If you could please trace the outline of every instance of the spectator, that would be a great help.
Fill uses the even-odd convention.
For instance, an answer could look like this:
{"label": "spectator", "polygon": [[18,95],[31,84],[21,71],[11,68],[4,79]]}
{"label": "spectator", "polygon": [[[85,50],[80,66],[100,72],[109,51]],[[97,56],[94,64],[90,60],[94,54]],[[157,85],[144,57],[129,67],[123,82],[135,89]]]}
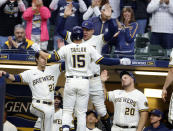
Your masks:
{"label": "spectator", "polygon": [[161,124],[162,117],[163,119],[163,114],[160,110],[156,109],[155,109],[151,111],[150,114],[150,120],[151,126],[145,128],[144,131],[169,131],[169,130],[162,122]]}
{"label": "spectator", "polygon": [[17,131],[17,128],[11,123],[7,120],[6,121],[7,117],[7,113],[8,112],[4,111],[4,115],[3,124],[3,131]]}
{"label": "spectator", "polygon": [[151,27],[151,33],[152,31],[151,38],[151,44],[161,45],[164,49],[169,49],[167,53],[168,54],[170,54],[170,52],[173,47],[172,41],[173,41],[173,7],[173,1],[171,0],[150,0],[152,1],[148,4],[147,11],[147,12],[152,14]]}
{"label": "spectator", "polygon": [[112,18],[116,19],[119,18],[120,14],[120,1],[122,0],[109,0],[109,2],[111,6],[113,11],[112,14]]}
{"label": "spectator", "polygon": [[51,10],[57,10],[57,16],[55,24],[56,28],[55,26],[54,39],[54,48],[55,50],[58,49],[57,43],[57,39],[62,39],[61,35],[58,32],[57,27],[59,27],[59,24],[62,24],[58,22],[60,19],[63,19],[65,9],[67,5],[72,4],[73,8],[73,14],[69,17],[68,17],[66,21],[65,26],[64,28],[69,31],[72,31],[72,29],[75,25],[76,26],[80,25],[80,13],[84,13],[87,9],[87,7],[83,0],[78,0],[78,2],[76,2],[72,0],[52,0],[52,1],[49,7],[50,7]]}
{"label": "spectator", "polygon": [[26,29],[26,38],[33,41],[38,44],[39,44],[41,49],[46,50],[47,50],[48,43],[49,37],[47,26],[47,21],[50,17],[51,15],[49,9],[47,7],[43,6],[43,4],[42,0],[33,0],[32,5],[33,6],[29,8],[24,12],[23,17],[27,22]]}
{"label": "spectator", "polygon": [[13,35],[14,30],[14,26],[18,24],[21,24],[22,22],[22,17],[21,19],[22,12],[26,11],[25,10],[25,6],[23,2],[21,1],[23,0],[0,0],[0,19],[1,17],[0,26],[0,48],[3,47],[4,43],[8,40],[8,36]]}
{"label": "spectator", "polygon": [[92,0],[92,4],[91,5],[88,9],[84,14],[83,16],[83,20],[87,20],[92,17],[97,17],[101,15],[100,8],[101,10],[101,7],[107,3],[109,2],[106,0]]}
{"label": "spectator", "polygon": [[150,0],[137,0],[136,3],[136,8],[134,12],[135,12],[135,18],[138,24],[138,29],[137,33],[142,34],[146,33],[145,32],[145,28],[146,30],[148,16],[147,12],[147,8],[148,2]]}
{"label": "spectator", "polygon": [[6,41],[4,46],[3,49],[18,49],[19,51],[24,50],[22,51],[29,50],[39,51],[40,49],[38,45],[39,44],[37,44],[32,41],[25,38],[25,30],[23,26],[21,25],[16,25],[14,31],[14,38],[10,37],[12,36],[8,37],[8,41]]}
{"label": "spectator", "polygon": [[87,114],[86,119],[86,124],[87,126],[86,131],[102,131],[100,129],[96,128],[96,124],[98,121],[97,117],[98,117],[97,113],[95,111],[91,110],[86,113]]}
{"label": "spectator", "polygon": [[137,32],[138,26],[138,25],[135,21],[134,13],[132,8],[130,7],[124,7],[122,11],[121,18],[121,22],[120,22],[117,20],[118,25],[119,29],[119,30],[114,36],[113,40],[111,40],[110,44],[115,44],[115,51],[116,55],[118,53],[134,55],[135,48],[135,44],[134,40]]}

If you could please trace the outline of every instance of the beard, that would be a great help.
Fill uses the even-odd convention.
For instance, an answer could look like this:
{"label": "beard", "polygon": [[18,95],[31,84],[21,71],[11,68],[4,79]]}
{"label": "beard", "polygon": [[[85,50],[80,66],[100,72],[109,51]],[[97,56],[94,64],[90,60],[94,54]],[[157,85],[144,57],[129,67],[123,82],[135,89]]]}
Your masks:
{"label": "beard", "polygon": [[122,86],[124,89],[130,86],[132,84],[130,83],[126,84],[123,84]]}

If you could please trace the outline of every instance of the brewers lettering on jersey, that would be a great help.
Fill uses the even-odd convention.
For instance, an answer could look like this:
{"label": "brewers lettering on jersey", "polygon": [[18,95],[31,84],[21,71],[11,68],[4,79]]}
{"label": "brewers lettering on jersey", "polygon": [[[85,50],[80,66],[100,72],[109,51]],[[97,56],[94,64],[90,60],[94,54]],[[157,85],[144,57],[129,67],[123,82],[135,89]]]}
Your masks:
{"label": "brewers lettering on jersey", "polygon": [[12,81],[17,82],[24,82],[28,84],[31,90],[32,94],[32,103],[30,109],[31,113],[35,115],[40,118],[41,118],[41,131],[48,131],[48,130],[52,131],[53,118],[54,110],[54,103],[53,105],[54,99],[54,91],[57,81],[62,69],[64,68],[64,64],[57,64],[50,66],[46,66],[47,62],[47,59],[43,58],[39,53],[36,53],[35,55],[37,66],[37,68],[35,69],[27,70],[23,72],[18,75],[8,74],[8,73],[4,71],[0,71],[0,78],[3,74],[4,75],[9,79]]}

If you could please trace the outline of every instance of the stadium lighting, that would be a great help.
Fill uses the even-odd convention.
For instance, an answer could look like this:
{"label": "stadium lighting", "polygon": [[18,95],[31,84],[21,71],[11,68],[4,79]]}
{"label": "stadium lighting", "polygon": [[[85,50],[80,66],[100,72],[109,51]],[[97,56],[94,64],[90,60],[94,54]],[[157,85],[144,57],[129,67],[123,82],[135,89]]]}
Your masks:
{"label": "stadium lighting", "polygon": [[161,76],[167,76],[168,73],[164,72],[154,72],[140,71],[135,71],[134,73],[138,75],[148,75]]}
{"label": "stadium lighting", "polygon": [[0,70],[1,68],[4,69],[36,69],[38,67],[36,66],[29,66],[15,65],[0,65]]}
{"label": "stadium lighting", "polygon": [[147,97],[157,98],[161,98],[162,90],[160,89],[151,89],[145,88],[144,91],[144,95]]}

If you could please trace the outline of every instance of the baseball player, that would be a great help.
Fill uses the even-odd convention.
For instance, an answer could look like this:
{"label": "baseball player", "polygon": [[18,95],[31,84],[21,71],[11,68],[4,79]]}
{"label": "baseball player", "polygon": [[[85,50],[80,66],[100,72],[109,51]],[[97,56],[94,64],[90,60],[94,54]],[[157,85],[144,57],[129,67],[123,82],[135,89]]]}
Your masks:
{"label": "baseball player", "polygon": [[64,69],[65,65],[63,64],[57,64],[50,66],[46,66],[48,60],[39,55],[39,53],[36,53],[35,55],[36,65],[37,63],[37,68],[35,69],[25,71],[17,75],[9,74],[8,73],[4,71],[0,71],[0,77],[3,75],[7,76],[5,77],[7,78],[14,82],[26,82],[29,86],[31,90],[32,94],[32,103],[30,107],[30,109],[31,113],[41,118],[41,131],[52,131],[53,118],[54,110],[54,89],[56,85],[57,81],[58,78],[61,72],[61,69]]}
{"label": "baseball player", "polygon": [[[92,77],[90,80],[90,98],[96,109],[98,113],[101,117],[101,120],[107,130],[108,131],[110,131],[111,127],[109,115],[108,115],[104,101],[104,95],[102,85],[100,78],[100,65],[98,65],[93,62],[90,65],[90,69],[92,72]],[[104,11],[103,9],[104,16],[107,16],[108,21],[109,25],[108,32],[104,34],[98,35],[97,36],[93,35],[94,31],[94,26],[92,22],[88,20],[83,22],[82,25],[83,30],[84,34],[83,41],[89,42],[91,46],[92,46],[97,50],[100,55],[101,53],[102,47],[109,41],[118,30],[117,25],[115,24],[113,19],[110,19],[112,11],[110,6],[106,4],[105,9]],[[73,42],[71,40],[71,32],[67,31],[60,31],[63,30],[63,23],[65,23],[66,18],[70,15],[69,11],[71,7],[68,6],[65,11],[64,14],[64,19],[61,19],[64,21],[58,21],[62,24],[61,25],[59,28],[59,30],[62,35],[67,42],[69,43]]]}
{"label": "baseball player", "polygon": [[127,59],[110,59],[102,57],[92,46],[90,46],[89,42],[82,42],[83,35],[83,31],[81,27],[77,26],[75,27],[74,27],[72,31],[71,38],[73,42],[70,44],[66,46],[61,47],[59,51],[54,54],[49,55],[49,54],[44,53],[40,52],[41,55],[45,57],[49,57],[49,58],[58,60],[63,59],[65,60],[66,65],[65,70],[66,68],[66,80],[64,92],[63,109],[63,120],[62,118],[63,126],[63,131],[69,131],[72,118],[72,115],[74,107],[75,107],[76,112],[78,121],[77,122],[77,131],[85,131],[86,129],[86,114],[88,102],[89,94],[89,79],[92,74],[91,70],[89,70],[89,66],[93,60],[96,64],[113,65],[123,64],[127,65],[131,64],[131,60],[126,58]]}
{"label": "baseball player", "polygon": [[89,110],[91,111],[87,111],[86,115],[87,114],[86,120],[87,126],[87,127],[86,131],[102,131],[99,129],[95,126],[98,121],[98,120],[97,116],[98,118],[97,112],[93,111],[95,110]]}
{"label": "baseball player", "polygon": [[[165,81],[162,92],[162,98],[164,101],[165,102],[166,101],[167,93],[167,89],[171,84],[173,81],[173,49],[170,55],[169,69],[168,74]],[[169,107],[168,119],[171,124],[173,124],[173,94],[172,94]]]}
{"label": "baseball player", "polygon": [[[121,82],[123,89],[124,90],[116,90],[108,92],[107,93],[107,100],[113,102],[114,106],[114,112],[113,125],[111,129],[111,131],[142,131],[147,120],[148,112],[147,113],[148,107],[148,103],[147,99],[142,92],[141,92],[135,88],[135,79],[134,75],[131,72],[123,71],[120,74]],[[105,70],[103,73],[107,74],[107,72]],[[104,77],[108,75],[103,75]]]}

